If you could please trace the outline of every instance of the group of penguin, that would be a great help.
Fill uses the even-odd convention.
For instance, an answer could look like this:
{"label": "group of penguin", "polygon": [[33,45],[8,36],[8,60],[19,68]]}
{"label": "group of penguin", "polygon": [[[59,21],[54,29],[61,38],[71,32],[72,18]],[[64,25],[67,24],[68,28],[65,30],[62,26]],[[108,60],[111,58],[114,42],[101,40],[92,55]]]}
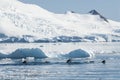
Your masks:
{"label": "group of penguin", "polygon": [[[68,63],[72,63],[72,59],[69,59],[65,62]],[[27,62],[27,60],[25,59],[21,61],[23,62],[22,63],[26,64]],[[106,64],[106,60],[102,60],[101,63]],[[47,62],[47,61],[46,60],[46,62]],[[93,60],[93,62],[94,62],[94,61]]]}
{"label": "group of penguin", "polygon": [[[72,61],[72,59],[69,59],[65,62],[67,63],[71,63]],[[101,63],[105,64],[106,62],[106,60],[102,60]],[[94,62],[93,60],[92,62]]]}

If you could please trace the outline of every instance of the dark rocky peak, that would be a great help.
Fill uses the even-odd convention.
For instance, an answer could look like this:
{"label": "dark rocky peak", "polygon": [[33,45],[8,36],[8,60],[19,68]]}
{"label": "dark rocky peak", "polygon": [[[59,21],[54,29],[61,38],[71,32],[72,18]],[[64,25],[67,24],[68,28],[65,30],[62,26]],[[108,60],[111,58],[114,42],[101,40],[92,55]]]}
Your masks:
{"label": "dark rocky peak", "polygon": [[107,18],[106,18],[100,14],[100,13],[95,10],[92,10],[88,12],[92,15],[99,15],[101,19],[102,19],[107,22],[108,22]]}
{"label": "dark rocky peak", "polygon": [[95,10],[91,10],[89,13],[93,15],[99,15],[99,13]]}

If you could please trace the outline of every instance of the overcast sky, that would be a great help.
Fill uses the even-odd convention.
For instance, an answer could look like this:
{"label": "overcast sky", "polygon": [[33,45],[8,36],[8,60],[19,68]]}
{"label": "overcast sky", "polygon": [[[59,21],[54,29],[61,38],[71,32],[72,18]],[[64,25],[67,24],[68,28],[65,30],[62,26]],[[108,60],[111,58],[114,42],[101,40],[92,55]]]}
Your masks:
{"label": "overcast sky", "polygon": [[83,14],[83,13],[87,13],[91,10],[95,9],[96,10],[100,13],[107,18],[118,21],[120,21],[120,0],[19,0],[26,3],[29,3],[36,4],[43,8],[55,13],[65,13],[67,11],[72,11]]}

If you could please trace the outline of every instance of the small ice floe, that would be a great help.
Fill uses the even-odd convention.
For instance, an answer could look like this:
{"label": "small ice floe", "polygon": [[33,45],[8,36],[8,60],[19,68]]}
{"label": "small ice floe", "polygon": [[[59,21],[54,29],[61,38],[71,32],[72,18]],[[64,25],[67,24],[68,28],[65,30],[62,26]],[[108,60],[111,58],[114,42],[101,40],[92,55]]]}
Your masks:
{"label": "small ice floe", "polygon": [[33,62],[35,61],[35,58],[33,57],[25,57],[27,58],[22,58],[22,63]]}
{"label": "small ice floe", "polygon": [[[22,64],[26,64],[26,65],[43,65],[43,64],[50,64],[50,61],[46,60],[46,59],[36,59],[34,57],[26,57],[26,58],[22,58],[21,61],[19,63],[16,63],[20,65],[20,64],[22,65]],[[21,63],[23,63],[21,64]]]}

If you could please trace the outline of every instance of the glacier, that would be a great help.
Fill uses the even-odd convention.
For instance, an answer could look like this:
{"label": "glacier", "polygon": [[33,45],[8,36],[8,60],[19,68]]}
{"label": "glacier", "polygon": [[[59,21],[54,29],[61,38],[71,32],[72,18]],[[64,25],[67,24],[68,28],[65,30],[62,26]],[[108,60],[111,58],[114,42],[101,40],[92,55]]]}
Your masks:
{"label": "glacier", "polygon": [[119,42],[120,40],[120,22],[114,21],[106,18],[99,13],[95,10],[92,10],[88,13],[84,14],[80,14],[72,11],[68,11],[64,14],[57,14],[44,9],[34,4],[26,4],[17,0],[0,0],[0,43],[4,43],[25,42],[27,43],[32,42],[73,42]]}

